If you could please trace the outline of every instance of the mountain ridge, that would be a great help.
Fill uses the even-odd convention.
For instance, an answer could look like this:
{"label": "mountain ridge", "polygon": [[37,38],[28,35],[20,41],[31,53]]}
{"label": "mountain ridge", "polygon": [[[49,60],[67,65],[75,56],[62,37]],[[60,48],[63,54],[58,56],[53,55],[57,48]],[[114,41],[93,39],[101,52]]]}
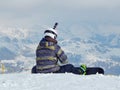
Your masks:
{"label": "mountain ridge", "polygon": [[[120,58],[119,54],[120,50],[120,37],[119,39],[120,34],[118,34],[112,33],[108,35],[95,34],[94,32],[91,36],[92,37],[87,37],[83,39],[81,35],[79,36],[77,32],[72,33],[70,32],[68,36],[70,37],[68,38],[64,38],[67,36],[60,37],[59,35],[58,40],[60,45],[66,53],[67,54],[70,61],[72,63],[77,66],[78,66],[83,63],[84,63],[89,66],[99,66],[104,68],[107,74],[112,74],[119,75],[120,73],[118,70],[119,67],[120,69]],[[22,66],[27,68],[31,68],[35,63],[35,51],[38,43],[43,36],[41,32],[39,34],[37,29],[33,30],[24,29],[20,28],[9,28],[7,29],[1,29],[0,34],[0,40],[2,43],[0,46],[0,55],[1,53],[0,59],[3,64],[5,60],[13,60],[19,62],[21,62],[18,66],[20,70],[21,71],[25,69],[19,67]],[[20,56],[25,57],[23,58],[27,60],[17,60],[15,59],[20,57]],[[10,63],[5,63],[6,67],[10,66]],[[29,63],[30,66],[23,66],[27,64],[24,63]],[[62,32],[61,30],[61,35],[65,33]],[[12,68],[14,68],[13,66]],[[15,71],[16,73],[16,70]]]}

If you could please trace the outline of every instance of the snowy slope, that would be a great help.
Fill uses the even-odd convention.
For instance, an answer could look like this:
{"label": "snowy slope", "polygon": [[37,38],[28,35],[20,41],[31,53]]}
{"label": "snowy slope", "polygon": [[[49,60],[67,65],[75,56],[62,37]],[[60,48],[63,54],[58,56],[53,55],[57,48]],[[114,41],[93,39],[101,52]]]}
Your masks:
{"label": "snowy slope", "polygon": [[120,76],[109,76],[97,75],[83,76],[71,74],[40,74],[34,74],[36,75],[25,73],[22,73],[18,74],[6,74],[0,75],[0,90],[120,90]]}

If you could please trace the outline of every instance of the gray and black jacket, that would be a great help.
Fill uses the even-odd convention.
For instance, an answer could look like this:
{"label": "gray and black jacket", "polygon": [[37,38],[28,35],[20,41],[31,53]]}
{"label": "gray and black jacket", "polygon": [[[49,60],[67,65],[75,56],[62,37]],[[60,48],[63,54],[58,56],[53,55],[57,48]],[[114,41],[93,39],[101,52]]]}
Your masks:
{"label": "gray and black jacket", "polygon": [[58,71],[60,68],[59,64],[58,66],[58,61],[59,61],[63,64],[67,63],[68,61],[67,62],[67,57],[64,52],[61,48],[57,43],[57,41],[49,37],[46,37],[42,39],[39,44],[36,51],[36,69],[38,73],[48,73]]}

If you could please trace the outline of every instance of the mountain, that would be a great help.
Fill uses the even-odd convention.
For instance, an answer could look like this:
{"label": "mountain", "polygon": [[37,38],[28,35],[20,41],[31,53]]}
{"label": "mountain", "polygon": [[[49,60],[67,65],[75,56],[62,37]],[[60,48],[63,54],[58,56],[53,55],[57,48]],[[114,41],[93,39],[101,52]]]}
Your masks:
{"label": "mountain", "polygon": [[[65,31],[66,30],[62,30],[59,32],[60,34],[58,37],[59,44],[68,56],[69,61],[76,66],[78,66],[83,63],[90,67],[96,66],[94,67],[100,67],[104,68],[105,72],[105,74],[110,74],[119,75],[120,73],[119,69],[120,67],[120,34],[118,33],[110,33],[106,35],[106,34],[97,33],[85,32],[85,34],[81,35],[82,32],[80,31],[74,32],[73,30],[69,30],[69,32]],[[0,48],[0,57],[1,63],[3,63],[4,64],[6,69],[6,73],[19,72],[30,70],[35,63],[35,51],[38,44],[40,40],[43,36],[43,33],[41,33],[45,30],[41,29],[39,30],[34,28],[34,29],[14,28],[5,28],[1,27],[0,30],[0,43],[1,41]]]}

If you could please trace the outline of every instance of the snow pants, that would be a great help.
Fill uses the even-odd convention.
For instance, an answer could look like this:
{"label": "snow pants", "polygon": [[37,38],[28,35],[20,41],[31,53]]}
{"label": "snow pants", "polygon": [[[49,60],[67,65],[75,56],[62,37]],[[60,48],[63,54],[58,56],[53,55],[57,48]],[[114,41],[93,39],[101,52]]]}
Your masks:
{"label": "snow pants", "polygon": [[[67,65],[60,66],[60,69],[58,71],[55,72],[52,72],[52,73],[66,73],[67,72],[67,73],[73,73],[73,74],[82,74],[81,72],[82,72],[81,70],[80,67],[74,67],[72,64],[67,64]],[[104,71],[103,68],[100,68],[100,67],[87,67],[87,70],[86,70],[86,75],[96,74],[96,73],[99,73],[99,74],[104,74]],[[33,67],[32,69],[32,73],[38,73],[36,72],[36,66]],[[51,72],[50,73],[51,73]]]}
{"label": "snow pants", "polygon": [[66,73],[67,72],[68,73],[81,74],[80,71],[81,70],[75,67],[71,64],[67,64],[67,65],[60,66],[60,69],[57,71],[53,73]]}
{"label": "snow pants", "polygon": [[[68,73],[81,74],[78,68],[74,67],[72,64],[68,64],[66,65],[60,66],[60,69],[58,71],[54,72],[51,73],[66,73],[67,72]],[[37,73],[36,70],[36,66],[33,67],[31,72],[33,73]]]}

